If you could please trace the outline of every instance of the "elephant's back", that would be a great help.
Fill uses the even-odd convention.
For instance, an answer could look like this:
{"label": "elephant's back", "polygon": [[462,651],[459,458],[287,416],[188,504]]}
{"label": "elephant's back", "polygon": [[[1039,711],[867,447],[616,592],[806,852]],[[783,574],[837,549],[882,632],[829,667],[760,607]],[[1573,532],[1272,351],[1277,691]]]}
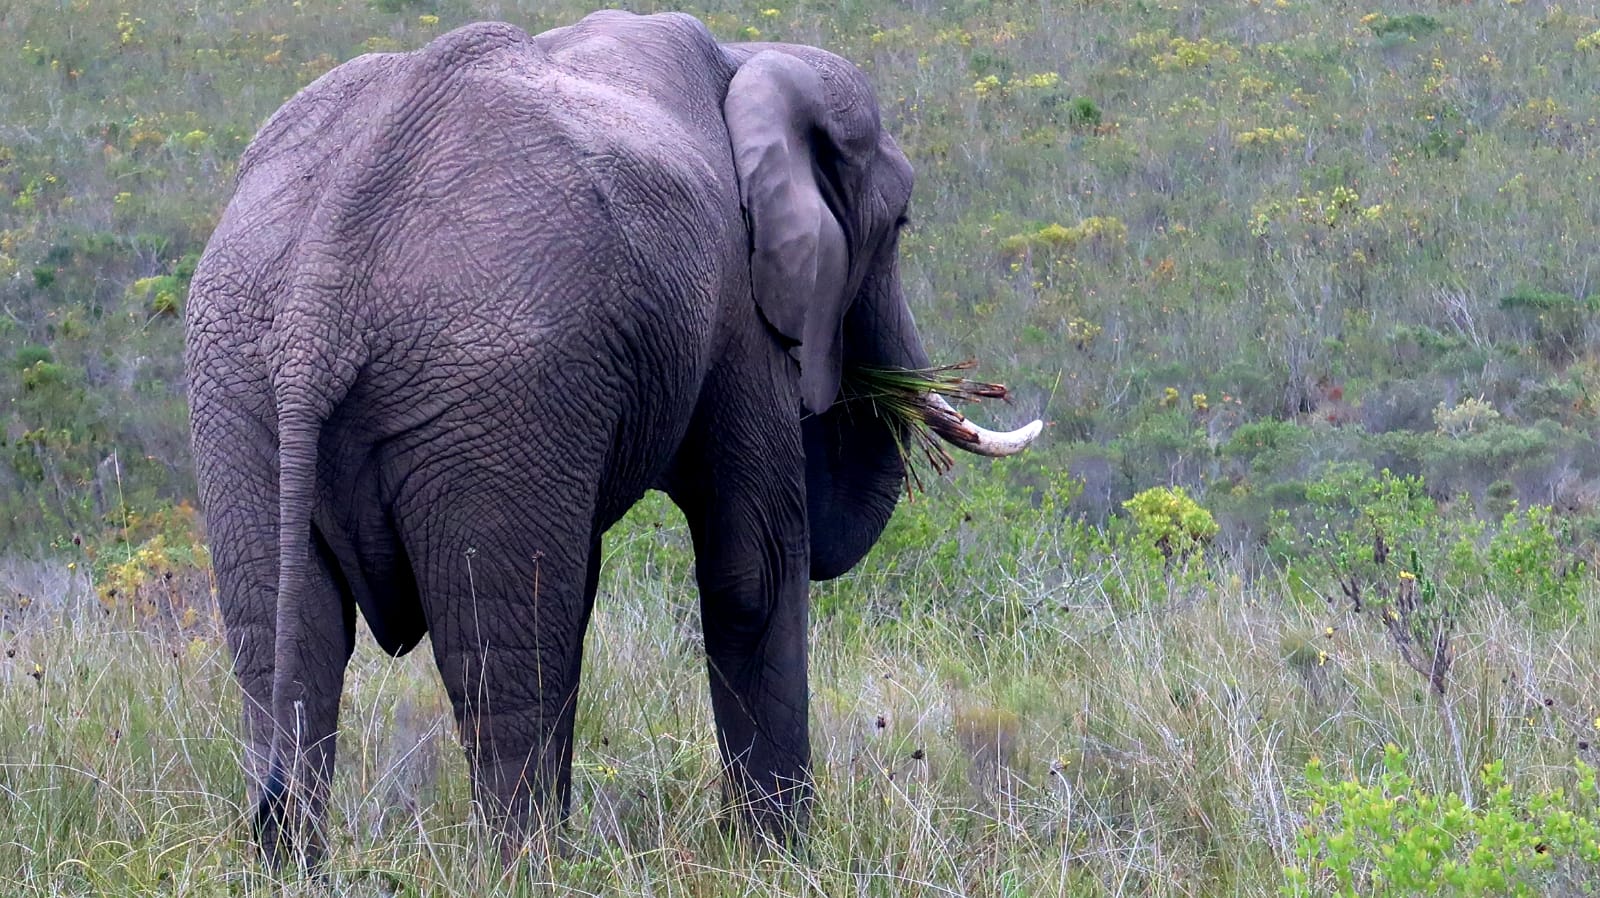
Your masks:
{"label": "elephant's back", "polygon": [[[532,38],[493,23],[463,29],[409,58],[396,98],[367,131],[365,146],[336,178],[313,215],[299,256],[322,278],[337,271],[343,305],[357,309],[366,367],[338,424],[382,442],[395,470],[443,469],[452,472],[560,456],[563,469],[592,472],[609,484],[647,485],[686,427],[712,350],[720,303],[747,279],[740,213],[714,72],[677,106],[665,105],[666,90],[647,71],[603,79],[591,71],[601,56],[592,40]],[[482,463],[462,465],[464,451]]]}

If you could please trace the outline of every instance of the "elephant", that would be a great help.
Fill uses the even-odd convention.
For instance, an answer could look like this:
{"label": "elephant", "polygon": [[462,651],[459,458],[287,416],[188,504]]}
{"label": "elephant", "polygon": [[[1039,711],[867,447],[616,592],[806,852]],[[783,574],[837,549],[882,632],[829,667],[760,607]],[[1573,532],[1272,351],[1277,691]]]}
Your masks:
{"label": "elephant", "polygon": [[[245,777],[259,850],[274,866],[321,859],[340,696],[360,612],[379,647],[398,657],[428,636],[470,767],[474,799],[502,847],[524,845],[567,815],[582,642],[598,587],[602,536],[647,490],[663,490],[683,513],[692,539],[706,662],[726,795],[741,826],[787,839],[803,831],[811,793],[807,678],[808,583],[850,570],[878,539],[904,487],[903,424],[839,397],[850,366],[924,368],[930,364],[899,283],[896,246],[912,190],[912,167],[881,124],[870,82],[853,64],[816,47],[719,43],[696,18],[606,11],[536,36],[499,22],[451,30],[414,52],[362,55],[331,70],[285,103],[242,153],[232,195],[194,273],[186,309],[185,353],[192,445],[228,648],[244,695]],[[992,456],[1019,452],[1042,425],[1002,434],[981,429],[930,392],[925,415],[957,447]]]}

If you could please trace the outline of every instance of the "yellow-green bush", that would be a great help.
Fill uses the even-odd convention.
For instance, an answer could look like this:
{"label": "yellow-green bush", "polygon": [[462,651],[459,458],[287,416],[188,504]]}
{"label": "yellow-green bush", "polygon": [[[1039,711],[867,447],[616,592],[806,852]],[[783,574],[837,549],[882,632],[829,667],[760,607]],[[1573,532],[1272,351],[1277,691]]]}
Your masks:
{"label": "yellow-green bush", "polygon": [[1407,770],[1407,754],[1391,743],[1384,749],[1383,770],[1373,782],[1332,778],[1316,758],[1306,766],[1306,787],[1299,793],[1308,819],[1295,838],[1296,863],[1286,870],[1285,896],[1302,896],[1529,896],[1584,893],[1600,876],[1600,821],[1595,769],[1577,759],[1567,775],[1573,785],[1515,789],[1502,761],[1491,761],[1480,770],[1476,802],[1453,792],[1438,794],[1419,784]]}
{"label": "yellow-green bush", "polygon": [[1193,500],[1182,487],[1156,487],[1142,491],[1123,504],[1133,521],[1138,540],[1159,550],[1168,558],[1183,558],[1200,553],[1219,531],[1219,526],[1210,512]]}

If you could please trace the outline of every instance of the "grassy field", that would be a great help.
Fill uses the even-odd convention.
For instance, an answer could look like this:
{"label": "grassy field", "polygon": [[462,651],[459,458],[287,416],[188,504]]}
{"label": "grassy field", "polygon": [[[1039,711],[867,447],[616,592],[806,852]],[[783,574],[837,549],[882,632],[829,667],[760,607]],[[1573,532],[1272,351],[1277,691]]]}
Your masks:
{"label": "grassy field", "polygon": [[[1486,804],[1477,773],[1486,761],[1503,758],[1513,792],[1510,818],[1529,826],[1537,796],[1565,789],[1564,810],[1593,820],[1596,796],[1577,794],[1579,756],[1593,760],[1600,637],[1590,616],[1550,631],[1490,598],[1468,604],[1446,696],[1403,664],[1384,630],[1324,604],[1285,601],[1292,588],[1269,577],[1246,587],[1223,564],[1179,577],[1142,577],[1108,558],[1085,579],[1062,579],[1063,534],[1041,531],[1039,551],[956,564],[910,546],[819,592],[812,675],[819,804],[804,854],[755,849],[725,836],[718,819],[717,772],[683,533],[650,526],[665,510],[645,508],[614,543],[589,644],[579,718],[576,817],[560,852],[508,882],[472,820],[464,763],[454,743],[448,708],[425,650],[396,663],[362,643],[347,687],[341,766],[333,807],[332,887],[341,895],[534,893],[672,895],[1198,895],[1279,893],[1287,864],[1318,870],[1295,853],[1312,824],[1332,827],[1307,790],[1306,764],[1316,756],[1334,777],[1366,780],[1382,769],[1386,744],[1403,750],[1416,785],[1409,799],[1455,792]],[[9,895],[266,894],[277,886],[253,863],[240,806],[238,698],[212,625],[119,627],[80,577],[12,621],[0,677],[0,877]],[[1479,833],[1441,851],[1465,864],[1476,846],[1491,845],[1544,894],[1589,895],[1600,866],[1568,851],[1541,867],[1534,836]],[[1326,866],[1303,894],[1326,894],[1334,881]],[[953,511],[926,502],[911,518]]]}
{"label": "grassy field", "polygon": [[[1600,879],[1594,764],[1600,732],[1600,489],[1600,127],[1591,86],[1600,79],[1600,19],[1583,3],[1507,2],[895,2],[691,5],[721,38],[814,42],[862,64],[919,176],[905,269],[908,294],[936,358],[975,357],[1018,396],[1001,423],[1044,417],[1052,427],[1024,460],[964,467],[903,507],[862,569],[813,591],[813,713],[819,799],[811,839],[795,856],[724,837],[687,545],[677,513],[654,497],[611,534],[580,707],[576,815],[559,851],[506,877],[473,824],[464,766],[426,648],[396,663],[362,641],[348,681],[328,883],[337,894],[939,895],[1594,894]],[[500,17],[537,32],[587,11],[567,0],[540,4],[405,0],[202,3],[73,1],[0,5],[0,541],[0,893],[25,895],[298,893],[254,864],[242,818],[237,696],[217,627],[187,453],[179,351],[186,284],[253,129],[285,98],[339,61],[364,51],[410,49],[463,22]]]}

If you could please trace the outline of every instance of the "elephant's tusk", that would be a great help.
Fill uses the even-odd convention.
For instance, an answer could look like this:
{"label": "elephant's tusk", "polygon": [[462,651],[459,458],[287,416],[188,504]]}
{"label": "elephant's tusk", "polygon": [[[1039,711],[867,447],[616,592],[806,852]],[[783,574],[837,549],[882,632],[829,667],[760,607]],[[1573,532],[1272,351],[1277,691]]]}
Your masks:
{"label": "elephant's tusk", "polygon": [[1003,457],[1018,454],[1027,448],[1042,431],[1043,423],[1035,420],[1021,428],[1008,432],[995,432],[980,427],[965,418],[936,393],[929,393],[924,404],[923,419],[935,433],[956,447],[975,454],[993,457]]}

